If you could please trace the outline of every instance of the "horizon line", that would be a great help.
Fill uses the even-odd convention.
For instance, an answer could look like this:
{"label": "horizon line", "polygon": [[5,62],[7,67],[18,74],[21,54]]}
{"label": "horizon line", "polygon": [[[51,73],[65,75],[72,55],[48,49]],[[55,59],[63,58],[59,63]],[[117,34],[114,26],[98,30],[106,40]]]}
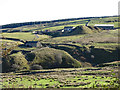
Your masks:
{"label": "horizon line", "polygon": [[[107,17],[111,17],[120,16],[120,15],[113,15],[111,16],[92,16],[88,17],[90,16],[86,17],[80,17],[76,18],[78,17],[74,18],[68,18],[59,19],[47,20],[35,21],[27,21],[23,22],[11,23],[0,25],[0,27],[6,25],[15,24],[27,23],[32,22],[44,22],[57,21],[67,20],[68,19],[68,20],[73,19],[78,19],[91,18],[96,18],[103,17],[101,18]],[[1,29],[2,28],[0,28],[0,29]]]}

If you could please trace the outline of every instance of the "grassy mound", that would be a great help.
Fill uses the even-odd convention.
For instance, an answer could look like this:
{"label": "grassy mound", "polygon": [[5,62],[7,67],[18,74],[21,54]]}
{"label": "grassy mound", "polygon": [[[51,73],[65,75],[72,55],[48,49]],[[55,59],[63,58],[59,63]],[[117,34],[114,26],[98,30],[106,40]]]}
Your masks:
{"label": "grassy mound", "polygon": [[3,61],[2,66],[3,72],[9,71],[13,71],[25,69],[29,69],[28,61],[25,59],[24,55],[20,52],[13,54],[5,57],[4,59],[3,57]]}
{"label": "grassy mound", "polygon": [[2,61],[2,68],[3,70],[1,71],[6,72],[13,71],[24,70],[22,69],[27,70],[32,69],[36,70],[45,68],[49,69],[47,68],[51,69],[49,68],[74,68],[81,67],[81,63],[72,57],[71,55],[64,51],[51,48],[44,48],[40,49],[37,49],[31,52],[27,53],[24,55],[23,56],[22,52],[18,52],[7,56],[2,59],[3,63]]}
{"label": "grassy mound", "polygon": [[51,48],[44,48],[36,50],[35,50],[30,53],[26,54],[26,59],[31,61],[31,65],[30,63],[31,66],[36,65],[40,65],[44,68],[68,68],[77,67],[81,67],[81,66],[80,62],[76,60],[70,55],[66,52],[64,51]]}
{"label": "grassy mound", "polygon": [[97,32],[98,32],[102,31],[98,28],[93,26],[78,26],[69,34],[73,35],[80,34],[89,34]]}

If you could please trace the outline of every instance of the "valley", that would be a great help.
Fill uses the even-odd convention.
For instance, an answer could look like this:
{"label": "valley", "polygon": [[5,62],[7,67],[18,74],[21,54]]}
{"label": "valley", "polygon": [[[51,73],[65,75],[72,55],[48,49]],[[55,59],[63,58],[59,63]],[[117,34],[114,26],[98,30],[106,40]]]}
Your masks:
{"label": "valley", "polygon": [[[0,65],[2,68],[1,76],[1,81],[0,87],[5,88],[120,88],[119,81],[119,68],[120,64],[119,53],[120,50],[119,45],[119,27],[120,29],[119,20],[119,16],[107,16],[105,17],[95,17],[77,18],[65,19],[49,21],[29,22],[4,25],[3,24],[1,31],[2,32],[0,37],[2,54],[1,57],[2,59]],[[110,29],[104,30],[104,26],[101,28],[94,26],[96,24],[103,24],[105,25]],[[110,24],[114,25],[114,30],[109,27]]]}

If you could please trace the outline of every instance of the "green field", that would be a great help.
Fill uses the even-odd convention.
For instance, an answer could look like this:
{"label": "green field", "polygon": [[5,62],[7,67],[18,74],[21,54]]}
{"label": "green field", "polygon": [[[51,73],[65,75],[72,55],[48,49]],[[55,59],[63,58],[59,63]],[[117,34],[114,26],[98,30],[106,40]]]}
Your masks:
{"label": "green field", "polygon": [[[112,17],[100,17],[82,18],[84,19],[79,18],[62,20],[45,22],[40,22],[40,24],[34,24],[26,25],[25,23],[21,24],[10,24],[11,27],[2,29],[0,30],[9,30],[5,32],[2,32],[0,42],[2,42],[1,48],[2,52],[2,61],[0,61],[0,65],[2,65],[3,72],[0,77],[0,88],[57,88],[82,88],[87,89],[91,88],[100,89],[105,88],[111,90],[110,88],[120,88],[120,84],[119,83],[120,79],[118,78],[119,74],[119,70],[120,62],[118,54],[120,50],[118,46],[119,40],[118,41],[119,33],[118,24],[120,23],[118,20],[118,16],[114,16]],[[101,30],[101,29],[93,26],[96,24],[114,24],[115,30]],[[28,42],[25,41],[39,41],[40,47],[35,47],[32,43],[30,44],[34,46],[24,45]],[[70,26],[77,27],[73,31],[69,31],[61,32],[60,30],[64,29],[65,26]],[[34,31],[41,31],[50,30],[50,32],[46,33],[45,32],[41,35],[35,35],[31,33]],[[90,26],[85,26],[87,24]],[[10,28],[13,27],[15,28]]]}
{"label": "green field", "polygon": [[9,40],[1,39],[0,42],[4,43],[2,44],[7,43],[7,44],[10,43],[15,43],[24,44],[22,42],[18,41]]}
{"label": "green field", "polygon": [[29,40],[27,41],[32,40],[42,40],[50,37],[46,35],[38,35],[39,37],[38,39],[34,34],[30,33],[21,32],[17,32],[15,33],[2,33],[2,35],[6,38],[12,38],[24,40]]}
{"label": "green field", "polygon": [[64,29],[64,27],[68,26],[72,26],[77,27],[75,26],[86,25],[84,24],[71,24],[67,25],[64,25],[51,27],[46,28],[42,29],[39,29],[44,31],[47,30],[54,31],[62,29]]}
{"label": "green field", "polygon": [[[3,88],[118,88],[119,86],[117,82],[118,79],[115,73],[117,69],[115,69],[108,67],[107,70],[104,68],[99,67],[95,68],[81,68],[61,69],[57,69],[39,70],[29,72],[25,72],[21,73],[22,71],[19,73],[20,72],[12,73],[4,73],[0,76],[3,78],[2,82],[3,82],[1,86]],[[34,73],[36,74],[31,74]],[[26,75],[27,74],[29,75]]]}
{"label": "green field", "polygon": [[[117,25],[120,23],[119,21],[118,23],[118,17],[110,17],[108,18],[99,18],[91,19],[91,22],[90,20],[89,25],[102,24],[114,24],[114,26],[115,28],[120,26]],[[111,22],[106,22],[106,21],[110,21]],[[117,21],[115,21],[116,19]]]}
{"label": "green field", "polygon": [[67,43],[73,41],[82,37],[86,35],[73,35],[71,36],[67,36],[57,37],[49,39],[44,40],[43,42],[46,42],[49,43],[47,42],[52,43]]}

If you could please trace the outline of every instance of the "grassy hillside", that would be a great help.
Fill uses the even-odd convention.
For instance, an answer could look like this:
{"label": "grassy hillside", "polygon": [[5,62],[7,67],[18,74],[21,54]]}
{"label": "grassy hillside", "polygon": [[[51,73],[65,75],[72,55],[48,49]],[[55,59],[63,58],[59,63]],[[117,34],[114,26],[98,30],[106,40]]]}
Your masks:
{"label": "grassy hillside", "polygon": [[115,28],[119,27],[118,24],[119,23],[120,23],[118,20],[118,17],[107,17],[105,18],[95,18],[89,20],[91,21],[87,24],[91,26],[91,25],[100,24],[114,24]]}
{"label": "grassy hillside", "polygon": [[18,24],[20,23],[16,24],[12,24],[6,25],[1,26],[5,29],[3,30],[16,30],[29,31],[40,30],[44,30],[48,29],[52,31],[53,30],[57,30],[62,29],[62,27],[70,25],[71,26],[85,25],[87,24],[91,26],[95,24],[115,24],[115,28],[119,27],[118,25],[119,21],[118,20],[118,16],[109,16],[105,17],[95,17],[79,18],[74,18],[70,19],[58,20],[51,21],[39,22],[29,22]]}
{"label": "grassy hillside", "polygon": [[99,33],[95,33],[87,35],[84,36],[79,39],[76,39],[77,43],[79,43],[83,44],[81,43],[86,44],[92,44],[97,45],[94,43],[101,43],[105,44],[106,43],[107,44],[112,43],[116,43],[116,45],[119,41],[118,40],[118,30],[115,30],[111,31],[113,30],[109,31],[105,30],[107,31],[103,31]]}
{"label": "grassy hillside", "polygon": [[[59,67],[64,68],[68,67],[66,68],[75,67],[81,67],[81,66],[80,62],[76,60],[70,55],[66,52],[64,51],[54,49],[50,48],[44,48],[42,49],[33,51],[33,52],[27,54],[27,56],[26,56],[28,60],[32,61],[31,65],[32,63],[32,65],[35,64],[39,64],[44,68],[61,68]],[[31,60],[29,59],[34,58]]]}
{"label": "grassy hillside", "polygon": [[37,38],[34,34],[30,33],[21,32],[17,32],[15,33],[3,33],[1,34],[5,37],[3,38],[13,38],[18,39],[31,41],[32,40],[37,40],[35,41],[40,40],[45,39],[50,37],[46,35],[36,35],[39,37]]}
{"label": "grassy hillside", "polygon": [[77,35],[88,34],[101,32],[101,29],[97,28],[99,27],[89,26],[85,26],[79,25],[81,26],[77,26],[71,31],[63,31],[65,32],[57,31],[52,31],[45,34],[49,35],[53,37],[57,37],[66,36]]}
{"label": "grassy hillside", "polygon": [[4,57],[3,60],[2,66],[3,70],[1,71],[5,72],[8,71],[6,72],[10,71],[14,71],[18,70],[29,69],[28,61],[26,60],[24,54],[23,56],[22,52],[17,52],[19,53],[15,53],[11,55]]}
{"label": "grassy hillside", "polygon": [[95,46],[89,46],[85,45],[87,46],[82,46],[81,44],[81,46],[77,44],[59,44],[55,46],[52,46],[57,49],[64,50],[67,52],[73,57],[77,60],[81,62],[83,62],[82,65],[84,67],[93,65],[97,65],[98,64],[107,62],[118,61],[119,59],[118,53],[120,49],[115,48],[118,46],[114,47],[111,48],[113,48],[112,50],[109,46],[109,49],[104,47],[105,48],[99,48]]}
{"label": "grassy hillside", "polygon": [[71,68],[75,67],[73,68],[81,67],[81,63],[73,58],[73,57],[66,52],[65,51],[49,48],[40,48],[42,49],[37,49],[32,51],[32,52],[29,53],[29,52],[24,55],[24,53],[23,55],[24,51],[22,52],[19,52],[11,54],[10,55],[3,58],[3,69],[4,73],[6,71],[13,71],[25,69],[27,70],[32,69],[42,69],[38,67],[41,67],[45,69],[48,68],[46,69],[51,68]]}
{"label": "grassy hillside", "polygon": [[[72,60],[74,58],[79,61],[81,61],[82,66],[91,66],[91,64],[100,63],[100,62],[95,61],[100,58],[96,58],[92,61],[91,60],[90,62],[92,53],[86,54],[84,53],[87,47],[89,52],[89,46],[94,46],[95,48],[95,50],[93,50],[93,54],[97,57],[98,57],[99,53],[102,56],[100,53],[101,51],[105,53],[106,53],[107,56],[109,52],[105,51],[108,50],[116,50],[116,49],[118,46],[118,31],[117,29],[108,31],[107,30],[103,30],[103,31],[97,27],[92,26],[95,24],[99,24],[103,23],[108,24],[110,23],[115,24],[115,28],[117,28],[118,18],[118,16],[109,17],[97,17],[83,18],[69,19],[52,21],[44,22],[36,22],[24,23],[23,25],[19,24],[13,24],[9,25],[8,24],[9,28],[5,28],[7,26],[4,26],[4,29],[0,29],[3,30],[8,30],[7,32],[3,32],[2,34],[4,38],[3,41],[4,45],[9,44],[11,48],[14,42],[14,45],[16,41],[14,40],[8,40],[7,38],[23,40],[25,41],[27,40],[31,41],[34,40],[39,41],[45,45],[42,47],[51,47],[57,49],[66,51],[68,53],[64,53],[64,55],[59,57],[64,57],[65,59],[69,61],[69,59]],[[43,49],[43,51],[40,50],[41,53],[38,55],[38,53],[36,53],[36,57],[40,58],[39,59],[43,59],[43,61],[48,60],[49,63],[51,58],[54,62],[55,60],[56,55],[53,53],[54,51],[52,48],[50,52],[50,50],[47,50],[46,55]],[[17,51],[24,51],[28,52],[41,48],[31,47],[22,47],[22,45],[19,45],[19,46],[12,49],[11,52]],[[33,31],[40,31],[43,30],[41,31],[50,30],[49,34],[47,33],[48,34],[36,35],[40,37],[37,38],[34,34],[30,33]],[[75,28],[73,31],[69,32],[61,32],[57,30],[63,30],[65,26],[75,26]],[[103,57],[102,59],[106,61],[111,61],[111,58],[109,58]],[[4,49],[2,50],[10,49],[6,46],[2,48]],[[37,59],[35,59],[34,58],[33,63],[38,62],[40,60],[36,61]],[[86,62],[82,61],[83,58],[86,58]],[[69,58],[64,56],[68,56],[69,53],[71,56]],[[19,44],[23,44],[24,43],[19,41],[18,40]],[[79,55],[73,53],[74,49],[75,51],[75,52],[79,54]],[[43,57],[42,53],[44,53],[45,54],[45,57]],[[114,54],[112,58],[112,60],[114,56],[116,52],[114,52]],[[56,45],[59,44],[63,45],[64,46]],[[90,26],[86,26],[87,23]],[[42,61],[43,65],[44,67],[44,63]],[[74,65],[70,67],[75,67]],[[61,67],[65,66],[63,65],[64,66],[59,66]],[[51,54],[48,53],[52,52],[51,53]]]}
{"label": "grassy hillside", "polygon": [[[119,37],[119,25],[118,16],[110,16],[112,17],[106,16],[108,17],[95,17],[79,18],[63,19],[61,20],[33,22],[19,23],[11,24],[2,26],[2,36],[0,36],[2,44],[0,48],[2,51],[2,61],[0,61],[0,66],[2,66],[2,72],[5,72],[0,75],[0,88],[82,88],[86,89],[93,88],[97,89],[98,88],[106,89],[115,88],[120,88],[119,81],[119,72],[118,72],[120,64],[119,55],[120,49],[118,45],[119,41],[118,39]],[[94,27],[94,24],[115,24],[115,30],[102,30],[98,27]],[[43,45],[40,47],[31,46],[26,46],[24,41],[30,41],[34,40],[40,42],[36,44]],[[63,31],[65,26],[74,26],[75,28],[71,31]],[[43,31],[42,35],[36,34],[37,35],[32,34],[33,31]],[[30,44],[33,45],[33,42]]]}
{"label": "grassy hillside", "polygon": [[93,26],[77,26],[70,34],[70,35],[83,34],[89,34],[97,32],[98,32],[102,31],[98,28]]}

